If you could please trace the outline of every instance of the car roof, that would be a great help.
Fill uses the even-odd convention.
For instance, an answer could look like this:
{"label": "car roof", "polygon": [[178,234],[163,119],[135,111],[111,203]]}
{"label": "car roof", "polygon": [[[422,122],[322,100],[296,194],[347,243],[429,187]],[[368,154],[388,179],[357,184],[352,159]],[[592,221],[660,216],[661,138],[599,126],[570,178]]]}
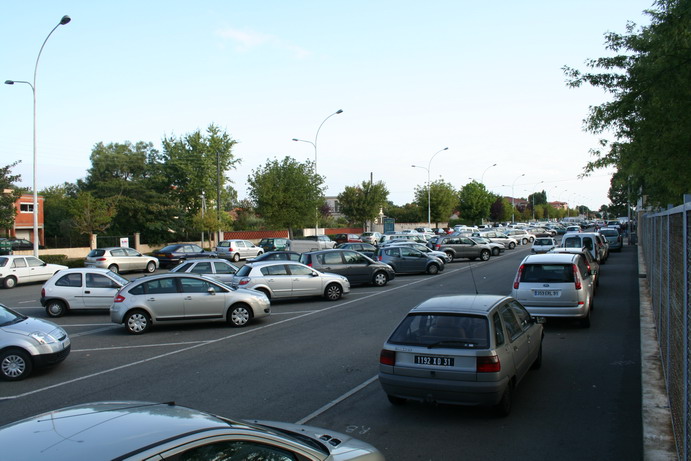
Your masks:
{"label": "car roof", "polygon": [[98,273],[103,273],[103,274],[111,272],[110,269],[104,268],[95,268],[81,267],[76,268],[72,268],[61,270],[57,274],[61,276],[67,273],[81,273],[85,272]]}
{"label": "car roof", "polygon": [[272,260],[270,261],[259,261],[253,262],[246,264],[242,267],[261,267],[274,265],[295,264],[301,265],[309,268],[310,267],[296,261],[288,260]]}
{"label": "car roof", "polygon": [[95,250],[108,250],[108,251],[116,249],[123,249],[127,248],[128,249],[133,249],[129,247],[121,247],[117,246],[119,247],[101,247],[93,249]]}
{"label": "car roof", "polygon": [[491,309],[499,303],[512,298],[502,295],[477,294],[479,295],[447,295],[430,298],[414,308],[409,312],[410,314],[427,313],[455,313],[482,314],[486,315]]}
{"label": "car roof", "polygon": [[522,264],[533,264],[556,263],[560,263],[564,264],[573,263],[575,258],[579,258],[579,254],[551,253],[546,253],[544,254],[529,255],[523,260]]}

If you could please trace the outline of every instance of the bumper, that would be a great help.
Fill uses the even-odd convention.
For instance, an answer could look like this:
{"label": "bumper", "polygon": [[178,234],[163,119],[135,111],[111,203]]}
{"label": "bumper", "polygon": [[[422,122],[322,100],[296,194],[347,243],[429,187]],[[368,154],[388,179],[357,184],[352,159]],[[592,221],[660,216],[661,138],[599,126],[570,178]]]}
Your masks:
{"label": "bumper", "polygon": [[561,318],[585,318],[589,313],[589,308],[583,305],[569,307],[557,306],[530,306],[519,300],[530,314],[533,316]]}
{"label": "bumper", "polygon": [[42,367],[54,365],[59,363],[63,361],[69,354],[71,349],[71,345],[67,345],[63,350],[56,352],[48,354],[43,354],[32,356],[33,361],[35,366]]}

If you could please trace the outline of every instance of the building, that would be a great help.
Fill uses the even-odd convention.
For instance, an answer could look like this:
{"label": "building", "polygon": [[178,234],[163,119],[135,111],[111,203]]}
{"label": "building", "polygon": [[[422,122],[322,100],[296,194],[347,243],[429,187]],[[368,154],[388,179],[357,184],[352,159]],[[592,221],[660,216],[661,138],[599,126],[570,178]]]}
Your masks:
{"label": "building", "polygon": [[[23,238],[34,242],[33,223],[33,194],[22,194],[15,203],[16,212],[15,221],[13,227],[8,229],[10,237]],[[40,196],[37,197],[38,211],[38,229],[39,245],[44,245],[45,238],[44,223],[44,197]]]}

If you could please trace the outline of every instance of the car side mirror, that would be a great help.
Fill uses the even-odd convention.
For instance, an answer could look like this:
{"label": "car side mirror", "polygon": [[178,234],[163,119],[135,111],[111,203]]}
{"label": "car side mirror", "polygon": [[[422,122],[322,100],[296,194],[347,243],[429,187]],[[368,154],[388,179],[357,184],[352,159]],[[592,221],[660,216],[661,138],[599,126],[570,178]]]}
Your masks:
{"label": "car side mirror", "polygon": [[545,324],[546,322],[546,321],[545,317],[539,316],[535,317],[532,317],[533,322],[537,324]]}
{"label": "car side mirror", "polygon": [[215,295],[216,292],[214,288],[213,287],[209,287],[207,291],[210,295]]}
{"label": "car side mirror", "polygon": [[316,272],[312,272],[312,276],[315,277],[319,276],[320,275]]}

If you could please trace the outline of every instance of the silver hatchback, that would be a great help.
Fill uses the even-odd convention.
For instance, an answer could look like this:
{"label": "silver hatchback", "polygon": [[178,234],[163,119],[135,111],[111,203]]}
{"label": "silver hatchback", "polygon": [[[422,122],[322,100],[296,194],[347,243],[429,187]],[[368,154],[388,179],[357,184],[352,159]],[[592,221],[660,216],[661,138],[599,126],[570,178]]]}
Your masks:
{"label": "silver hatchback", "polygon": [[407,399],[431,403],[493,406],[501,416],[510,413],[514,389],[530,369],[540,368],[542,361],[543,319],[532,317],[522,305],[513,298],[499,295],[456,295],[431,298],[411,310],[384,344],[380,354],[379,369],[379,382],[392,404],[403,404]]}
{"label": "silver hatchback", "polygon": [[149,273],[154,273],[159,266],[159,260],[154,257],[144,255],[131,248],[121,247],[110,247],[106,248],[97,248],[90,251],[85,259],[84,266],[92,268],[104,268],[116,273],[128,271],[143,271]]}

